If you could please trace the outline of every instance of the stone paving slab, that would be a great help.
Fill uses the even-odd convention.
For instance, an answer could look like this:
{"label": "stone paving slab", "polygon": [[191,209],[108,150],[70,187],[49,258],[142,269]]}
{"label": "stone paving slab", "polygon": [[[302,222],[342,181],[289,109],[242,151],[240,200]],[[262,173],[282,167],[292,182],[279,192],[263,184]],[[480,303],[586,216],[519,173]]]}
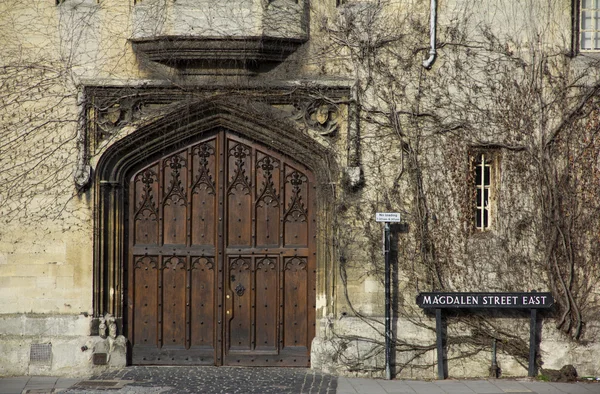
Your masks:
{"label": "stone paving slab", "polygon": [[463,383],[473,391],[480,394],[505,394],[498,387],[488,381],[484,380],[479,380],[471,381],[467,380]]}
{"label": "stone paving slab", "polygon": [[29,377],[17,377],[13,378],[0,378],[0,394],[16,394],[14,393],[20,394],[26,386]]}
{"label": "stone paving slab", "polygon": [[[583,394],[596,393],[600,393],[600,384],[596,383],[588,384],[580,383],[573,385],[566,383],[549,383],[549,385],[566,393],[573,394]],[[589,391],[594,390],[596,391]]]}
{"label": "stone paving slab", "polygon": [[[596,383],[550,383],[525,380],[521,381],[505,379],[475,380],[455,380],[451,379],[442,381],[427,381],[397,380],[389,381],[373,379],[370,384],[366,384],[364,379],[359,379],[339,377],[337,394],[370,394],[375,392],[389,394],[508,394],[600,394],[600,384]],[[374,386],[376,391],[372,391]]]}

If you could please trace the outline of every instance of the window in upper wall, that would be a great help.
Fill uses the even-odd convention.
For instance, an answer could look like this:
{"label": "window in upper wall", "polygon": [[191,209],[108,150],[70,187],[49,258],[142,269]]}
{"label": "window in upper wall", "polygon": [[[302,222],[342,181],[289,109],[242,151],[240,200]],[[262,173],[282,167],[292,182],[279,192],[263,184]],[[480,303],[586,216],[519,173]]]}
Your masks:
{"label": "window in upper wall", "polygon": [[579,51],[596,51],[600,50],[600,0],[580,0],[579,5],[580,6],[579,13]]}
{"label": "window in upper wall", "polygon": [[491,229],[493,224],[496,206],[496,193],[499,178],[497,174],[499,163],[497,152],[490,150],[479,151],[471,156],[473,176],[473,195],[475,199],[473,206],[474,208],[474,218],[473,222],[474,228],[479,231],[485,231]]}

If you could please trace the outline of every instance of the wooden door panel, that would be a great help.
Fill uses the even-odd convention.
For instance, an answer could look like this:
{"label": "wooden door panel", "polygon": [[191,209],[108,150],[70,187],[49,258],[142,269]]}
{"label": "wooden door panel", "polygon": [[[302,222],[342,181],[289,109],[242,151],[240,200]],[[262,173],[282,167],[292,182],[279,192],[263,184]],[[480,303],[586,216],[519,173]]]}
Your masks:
{"label": "wooden door panel", "polygon": [[256,243],[256,247],[275,247],[279,246],[280,238],[280,215],[281,211],[280,196],[280,170],[281,166],[280,161],[265,153],[257,150],[256,155],[255,185],[256,195],[254,206],[255,210],[255,219],[254,223],[255,227]]}
{"label": "wooden door panel", "polygon": [[252,350],[253,346],[253,327],[252,311],[254,307],[252,297],[252,258],[249,256],[239,256],[235,257],[229,257],[228,266],[229,266],[227,280],[226,298],[228,297],[226,316],[226,329],[228,342],[226,342],[227,352]]}
{"label": "wooden door panel", "polygon": [[256,339],[256,344],[255,349],[260,350],[274,351],[278,349],[278,329],[279,313],[280,309],[279,304],[279,288],[278,283],[279,261],[278,256],[262,256],[256,258],[255,271],[255,279],[254,283],[255,287]]}
{"label": "wooden door panel", "polygon": [[215,305],[215,291],[216,273],[214,256],[192,257],[191,274],[188,283],[190,290],[190,303],[191,305],[189,342],[191,347],[203,348],[207,351],[214,351],[215,335],[215,320],[216,316]]}
{"label": "wooden door panel", "polygon": [[158,166],[153,166],[137,174],[134,179],[134,186],[133,199],[135,206],[133,214],[134,238],[134,243],[138,245],[142,244],[147,245],[156,244],[158,241],[158,235],[159,215],[157,201],[159,201],[158,194]]}
{"label": "wooden door panel", "polygon": [[159,310],[162,310],[162,318],[159,322],[159,325],[162,329],[161,339],[163,348],[175,347],[179,349],[185,348],[186,342],[186,335],[185,331],[186,325],[186,258],[174,256],[172,257],[164,257],[161,269],[162,273],[162,281],[159,285],[159,294],[161,294],[159,301]]}
{"label": "wooden door panel", "polygon": [[251,153],[252,149],[248,146],[240,142],[228,138],[226,142],[227,150],[227,198],[226,202],[227,230],[227,247],[252,247],[252,233],[251,229],[252,221],[252,198],[251,173],[252,169],[251,160]]}
{"label": "wooden door panel", "polygon": [[307,287],[307,257],[293,257],[284,259],[284,284],[283,289],[285,295],[283,323],[283,344],[284,348],[293,347],[308,347],[307,338],[307,298],[308,294]]}
{"label": "wooden door panel", "polygon": [[187,234],[187,186],[187,159],[184,152],[180,152],[169,157],[162,161],[162,169],[163,179],[161,185],[163,192],[162,205],[163,213],[162,217],[163,235],[164,239],[162,243],[166,245],[175,244],[186,244]]}
{"label": "wooden door panel", "polygon": [[191,197],[191,213],[190,217],[191,227],[191,245],[199,245],[214,246],[216,242],[216,237],[217,233],[216,228],[217,221],[215,220],[217,207],[216,184],[217,165],[216,160],[216,138],[208,140],[192,147],[192,170]]}
{"label": "wooden door panel", "polygon": [[306,247],[308,243],[308,220],[309,212],[306,204],[310,199],[308,192],[308,178],[304,173],[286,164],[285,169],[284,202],[285,202],[285,211],[283,217],[284,228],[283,229],[284,247]]}
{"label": "wooden door panel", "polygon": [[136,313],[136,322],[131,340],[137,345],[157,347],[158,332],[156,311],[158,306],[158,256],[133,256],[134,265],[133,270],[134,281],[133,286],[135,293],[133,297],[135,301],[133,307]]}
{"label": "wooden door panel", "polygon": [[221,132],[162,157],[132,175],[129,189],[130,203],[129,282],[129,330],[133,346],[133,364],[200,364],[304,366],[309,365],[310,343],[314,335],[314,237],[313,181],[309,171],[286,157],[238,136]]}

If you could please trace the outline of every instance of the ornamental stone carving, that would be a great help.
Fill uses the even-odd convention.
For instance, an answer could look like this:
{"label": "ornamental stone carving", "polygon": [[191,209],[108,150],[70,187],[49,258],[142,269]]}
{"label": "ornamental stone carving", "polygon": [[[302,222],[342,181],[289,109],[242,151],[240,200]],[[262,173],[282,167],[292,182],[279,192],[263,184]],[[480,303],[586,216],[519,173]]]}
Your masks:
{"label": "ornamental stone carving", "polygon": [[317,132],[323,136],[333,136],[339,131],[340,123],[340,115],[338,106],[323,99],[314,100],[302,103],[296,103],[294,106],[294,112],[292,116],[293,119],[304,122],[307,127]]}

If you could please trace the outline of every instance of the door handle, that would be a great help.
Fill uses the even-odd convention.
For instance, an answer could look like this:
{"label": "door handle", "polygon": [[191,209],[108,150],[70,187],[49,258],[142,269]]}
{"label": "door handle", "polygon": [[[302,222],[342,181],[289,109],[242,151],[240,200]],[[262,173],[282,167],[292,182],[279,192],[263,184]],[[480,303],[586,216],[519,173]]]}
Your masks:
{"label": "door handle", "polygon": [[237,287],[235,289],[236,294],[240,297],[243,296],[243,295],[245,291],[245,287],[240,283],[238,283]]}

